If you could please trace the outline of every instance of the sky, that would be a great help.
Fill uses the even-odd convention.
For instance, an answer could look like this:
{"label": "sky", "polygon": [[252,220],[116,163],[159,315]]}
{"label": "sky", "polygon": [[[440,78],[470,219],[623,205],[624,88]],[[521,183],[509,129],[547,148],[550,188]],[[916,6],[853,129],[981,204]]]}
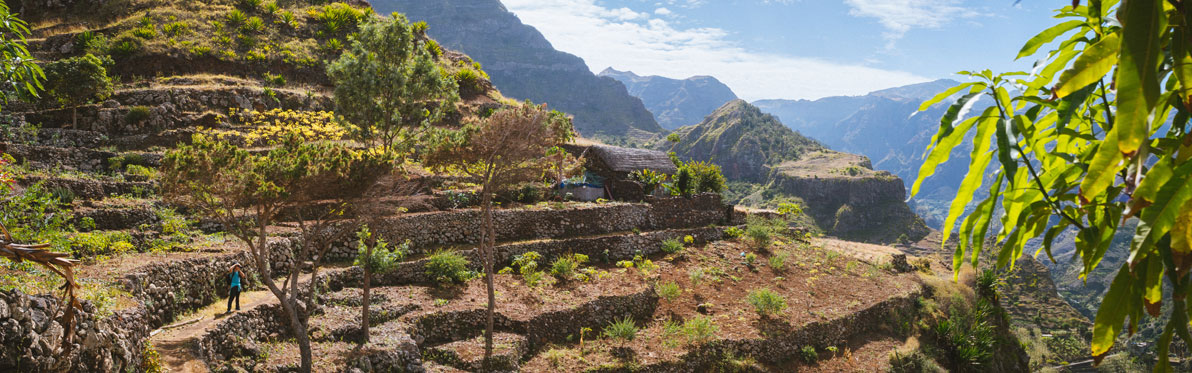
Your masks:
{"label": "sky", "polygon": [[1055,23],[1054,10],[1072,2],[1065,0],[921,0],[501,0],[523,22],[540,30],[555,48],[582,57],[594,73],[610,67],[643,75],[657,75],[680,79],[696,75],[712,75],[728,85],[743,99],[811,99],[842,95],[862,95],[876,90],[944,78],[964,80],[953,73],[963,70],[1029,71],[1034,60],[1013,60],[1027,39]]}

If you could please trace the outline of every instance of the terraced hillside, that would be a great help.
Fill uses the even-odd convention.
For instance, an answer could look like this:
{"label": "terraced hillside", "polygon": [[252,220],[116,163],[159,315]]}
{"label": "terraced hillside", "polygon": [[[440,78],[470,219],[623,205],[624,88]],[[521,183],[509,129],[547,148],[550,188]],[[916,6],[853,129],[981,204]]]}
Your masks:
{"label": "terraced hillside", "polygon": [[[505,268],[496,277],[496,358],[482,367],[485,285],[476,276],[482,262],[476,248],[482,229],[474,181],[458,174],[432,174],[414,162],[402,186],[385,179],[388,190],[342,210],[334,225],[353,233],[363,220],[386,242],[409,244],[393,271],[371,277],[370,342],[361,343],[363,269],[352,264],[358,253],[354,237],[326,235],[331,249],[323,258],[299,257],[304,239],[298,217],[331,204],[320,200],[279,212],[277,223],[267,228],[268,274],[248,264],[240,311],[224,313],[231,264],[253,262],[253,256],[221,224],[163,198],[160,168],[165,154],[188,142],[196,132],[218,131],[255,154],[268,149],[250,145],[247,132],[300,120],[321,131],[335,131],[333,87],[324,73],[324,62],[337,56],[359,23],[374,17],[365,4],[320,2],[83,0],[15,5],[31,22],[33,54],[47,62],[88,54],[100,56],[114,80],[111,97],[68,108],[46,100],[5,105],[1,153],[11,164],[0,165],[15,182],[0,184],[1,220],[17,242],[45,242],[81,261],[75,269],[82,307],[71,324],[62,318],[58,276],[28,262],[0,261],[0,371],[295,371],[300,363],[296,339],[279,302],[261,282],[298,270],[301,274],[292,285],[315,297],[301,308],[314,344],[315,371],[552,371],[572,369],[591,371],[705,371],[715,369],[762,371],[873,371],[906,364],[1018,371],[1026,362],[991,300],[946,280],[952,274],[895,248],[815,237],[795,219],[766,211],[744,212],[713,194],[648,199],[640,202],[567,202],[528,191],[497,197],[502,204],[494,213],[497,268]],[[464,54],[440,49],[435,62],[456,81],[460,101],[435,126],[452,127],[510,104]],[[975,331],[995,337],[974,347],[953,337]],[[937,332],[945,320],[957,326],[954,333]],[[961,354],[974,349],[988,354],[974,357]],[[420,45],[436,45],[419,32]]]}

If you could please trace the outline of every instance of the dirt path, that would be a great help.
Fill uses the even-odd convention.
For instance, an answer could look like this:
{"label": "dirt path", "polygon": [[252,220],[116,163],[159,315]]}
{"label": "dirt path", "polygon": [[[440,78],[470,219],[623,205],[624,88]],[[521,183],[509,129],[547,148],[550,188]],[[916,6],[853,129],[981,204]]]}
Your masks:
{"label": "dirt path", "polygon": [[[160,355],[162,364],[169,372],[200,373],[209,371],[206,365],[198,355],[198,338],[229,314],[224,314],[227,305],[225,297],[219,301],[196,311],[190,315],[178,318],[180,323],[202,317],[200,321],[173,329],[164,330],[149,339]],[[268,289],[241,293],[240,299],[241,312],[249,310],[261,304],[267,303],[275,299]]]}
{"label": "dirt path", "polygon": [[[226,297],[190,314],[177,318],[178,323],[186,322],[200,318],[197,322],[162,331],[149,338],[160,356],[162,364],[170,372],[198,373],[209,372],[206,365],[200,357],[198,349],[198,339],[209,329],[215,326],[225,317],[231,315],[224,313],[227,306]],[[263,304],[273,303],[277,300],[267,288],[254,291],[245,292],[240,295],[240,313]],[[329,266],[322,269],[321,273],[326,274],[347,269],[349,267],[337,266]],[[300,276],[299,281],[300,286],[307,284],[311,279],[311,274],[307,273]],[[274,280],[279,284],[283,283],[285,279],[280,278]]]}

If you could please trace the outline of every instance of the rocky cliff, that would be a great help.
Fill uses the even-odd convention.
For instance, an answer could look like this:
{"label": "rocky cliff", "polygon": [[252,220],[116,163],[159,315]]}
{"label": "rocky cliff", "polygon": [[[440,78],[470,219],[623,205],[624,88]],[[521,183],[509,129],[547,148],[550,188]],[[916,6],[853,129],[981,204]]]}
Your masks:
{"label": "rocky cliff", "polygon": [[598,75],[614,78],[626,86],[630,94],[641,99],[662,127],[671,130],[684,126],[698,123],[722,105],[738,98],[732,90],[714,77],[708,76],[696,76],[681,80],[657,76],[640,76],[630,71],[619,71],[609,67]]}
{"label": "rocky cliff", "polygon": [[377,13],[401,12],[414,21],[425,21],[430,25],[428,33],[446,47],[462,51],[483,64],[495,85],[508,97],[548,103],[552,108],[574,115],[577,130],[586,137],[607,139],[614,138],[646,139],[664,131],[639,99],[630,95],[622,84],[613,79],[595,76],[580,57],[556,50],[536,29],[523,23],[497,0],[374,0],[372,4]]}

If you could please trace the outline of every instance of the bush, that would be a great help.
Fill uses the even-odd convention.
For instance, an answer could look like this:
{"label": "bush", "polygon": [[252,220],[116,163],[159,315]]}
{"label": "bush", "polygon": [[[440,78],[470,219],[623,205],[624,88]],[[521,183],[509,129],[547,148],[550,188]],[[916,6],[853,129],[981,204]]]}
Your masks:
{"label": "bush", "polygon": [[605,327],[602,334],[606,337],[613,339],[619,340],[621,345],[633,340],[636,336],[638,329],[633,320],[628,317],[622,318],[624,319],[614,321]]}
{"label": "bush", "polygon": [[124,153],[107,159],[109,170],[115,171],[124,169],[129,165],[134,165],[149,166],[148,158],[147,160],[144,155],[140,153]]}
{"label": "bush", "polygon": [[97,54],[104,54],[109,48],[109,42],[107,38],[104,34],[99,33],[89,30],[79,33],[76,37],[75,46],[84,53]]}
{"label": "bush", "polygon": [[762,316],[769,316],[777,314],[783,311],[787,306],[784,297],[769,289],[764,288],[751,291],[747,296],[747,302],[753,306],[758,314]]}
{"label": "bush", "polygon": [[661,249],[664,253],[671,254],[678,253],[684,249],[684,245],[679,240],[675,239],[668,239],[662,242]]}
{"label": "bush", "polygon": [[275,87],[280,87],[285,86],[287,82],[285,76],[278,74],[273,74],[269,72],[263,73],[263,81],[266,86]]}
{"label": "bush", "polygon": [[444,284],[455,283],[462,283],[468,281],[473,277],[471,272],[467,267],[469,261],[457,252],[448,250],[438,250],[429,257],[425,266],[426,274],[430,276],[437,281]]}
{"label": "bush", "polygon": [[439,43],[433,39],[429,39],[426,43],[426,48],[429,53],[436,58],[441,56],[443,54],[442,49]]}
{"label": "bush", "polygon": [[744,258],[746,266],[751,270],[755,270],[755,267],[757,259],[757,255],[754,253],[747,253]]}
{"label": "bush", "polygon": [[575,261],[571,256],[563,256],[555,259],[552,263],[550,273],[552,275],[560,280],[568,280],[573,278],[580,264]]}
{"label": "bush", "polygon": [[673,195],[690,196],[695,193],[696,187],[696,181],[691,171],[691,169],[685,166],[680,166],[673,179],[675,181],[671,184],[670,188]]}
{"label": "bush", "polygon": [[745,233],[749,241],[751,246],[756,249],[761,250],[768,248],[771,243],[772,239],[770,230],[764,227],[756,226],[748,226]]}
{"label": "bush", "polygon": [[681,288],[673,281],[669,281],[667,282],[656,285],[655,289],[658,294],[664,299],[668,301],[672,301],[678,298],[681,294]]}
{"label": "bush", "polygon": [[996,271],[992,269],[986,269],[979,274],[976,279],[976,289],[978,294],[984,298],[992,300],[997,299],[997,294],[999,283],[998,275]]}
{"label": "bush", "polygon": [[800,351],[800,355],[803,360],[808,363],[814,363],[818,361],[818,354],[815,348],[809,345],[804,345]]}
{"label": "bush", "polygon": [[789,254],[784,252],[782,253],[778,253],[769,257],[768,261],[771,268],[775,271],[780,272],[785,270],[786,261],[789,255]]}
{"label": "bush", "polygon": [[258,17],[254,16],[244,21],[240,28],[241,31],[247,33],[256,33],[262,31],[264,28],[264,23],[262,19]]}
{"label": "bush", "polygon": [[726,182],[719,165],[703,162],[687,162],[684,166],[690,169],[695,181],[695,193],[705,193],[709,192],[718,194],[724,191]]}
{"label": "bush", "polygon": [[922,353],[917,351],[905,354],[896,351],[890,354],[889,362],[891,373],[942,373],[948,371],[941,367],[930,358]]}
{"label": "bush", "polygon": [[133,106],[125,115],[125,121],[128,123],[140,123],[150,118],[151,114],[151,109],[146,106]]}
{"label": "bush", "polygon": [[173,37],[184,35],[188,34],[190,32],[189,23],[182,21],[177,21],[163,25],[162,29],[168,36]]}
{"label": "bush", "polygon": [[738,227],[732,226],[734,227],[729,227],[724,230],[724,234],[731,239],[735,239],[740,237],[744,235],[744,231]]}
{"label": "bush", "polygon": [[224,17],[229,25],[236,26],[242,25],[248,18],[246,14],[242,11],[238,9],[233,9]]}
{"label": "bush", "polygon": [[658,173],[652,170],[646,169],[641,169],[643,170],[634,171],[629,174],[631,180],[642,184],[643,192],[647,195],[653,194],[666,180],[666,174]]}
{"label": "bush", "polygon": [[115,57],[127,57],[135,55],[141,51],[143,43],[141,39],[131,35],[122,35],[112,40],[108,48],[108,53]]}
{"label": "bush", "polygon": [[335,34],[342,30],[350,28],[355,28],[358,23],[367,18],[371,10],[358,10],[344,3],[336,2],[310,11],[310,15],[319,23],[323,25],[322,30],[325,34]]}
{"label": "bush", "polygon": [[146,178],[152,178],[157,175],[157,171],[154,169],[139,165],[131,164],[126,166],[125,173],[131,175],[138,176]]}
{"label": "bush", "polygon": [[714,336],[718,329],[710,317],[704,316],[699,316],[685,321],[682,326],[682,331],[689,344],[696,345],[702,344],[711,340]]}
{"label": "bush", "polygon": [[474,94],[482,92],[483,88],[481,85],[482,78],[481,74],[470,68],[466,67],[458,70],[452,75],[457,84],[461,95]]}

